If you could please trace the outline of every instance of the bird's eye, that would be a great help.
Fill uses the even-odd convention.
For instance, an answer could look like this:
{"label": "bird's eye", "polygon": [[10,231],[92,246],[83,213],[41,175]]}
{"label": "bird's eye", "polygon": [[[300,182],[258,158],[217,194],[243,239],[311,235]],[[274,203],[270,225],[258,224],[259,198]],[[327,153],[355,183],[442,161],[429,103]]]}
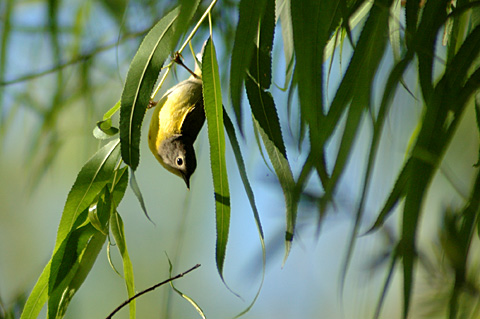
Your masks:
{"label": "bird's eye", "polygon": [[179,166],[182,166],[183,164],[183,159],[180,157],[179,156],[176,160],[176,164]]}

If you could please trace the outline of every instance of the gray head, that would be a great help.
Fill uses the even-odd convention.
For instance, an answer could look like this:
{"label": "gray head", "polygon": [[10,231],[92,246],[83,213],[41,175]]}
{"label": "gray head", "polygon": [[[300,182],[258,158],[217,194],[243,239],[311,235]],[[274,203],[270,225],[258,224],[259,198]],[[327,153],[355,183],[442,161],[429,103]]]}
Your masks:
{"label": "gray head", "polygon": [[193,143],[187,138],[185,138],[181,135],[176,135],[163,141],[159,148],[158,152],[164,163],[165,168],[171,172],[183,178],[186,184],[187,188],[189,188],[189,181],[197,166],[195,152],[194,153]]}

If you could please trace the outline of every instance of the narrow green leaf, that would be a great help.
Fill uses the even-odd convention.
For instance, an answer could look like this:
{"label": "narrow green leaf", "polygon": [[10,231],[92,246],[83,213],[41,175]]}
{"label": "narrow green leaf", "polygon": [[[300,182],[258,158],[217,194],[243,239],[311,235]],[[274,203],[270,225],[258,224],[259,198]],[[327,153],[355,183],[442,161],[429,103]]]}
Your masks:
{"label": "narrow green leaf", "polygon": [[[119,251],[122,258],[124,278],[129,299],[135,294],[135,288],[134,281],[133,266],[130,258],[128,253],[125,236],[123,222],[120,216],[117,211],[113,211],[111,215],[110,222],[110,227]],[[134,299],[129,303],[130,315],[130,319],[135,319],[136,315],[136,303]],[[123,175],[127,177],[127,174]]]}
{"label": "narrow green leaf", "polygon": [[91,224],[99,231],[105,235],[108,235],[108,221],[110,218],[111,204],[111,200],[108,192],[108,188],[105,188],[103,192],[100,195],[98,199],[92,203],[88,209],[88,218]]}
{"label": "narrow green leaf", "polygon": [[[448,0],[439,0],[437,1],[427,1],[422,16],[418,29],[414,39],[414,48],[417,54],[418,62],[418,75],[423,97],[425,101],[428,101],[433,91],[433,64],[436,53],[435,47],[437,39],[437,35],[441,27],[446,20],[447,15],[446,8]],[[419,2],[417,1],[412,1],[412,3]]]}
{"label": "narrow green leaf", "polygon": [[406,2],[405,7],[405,19],[406,23],[405,36],[405,40],[408,50],[412,49],[412,41],[415,35],[417,30],[417,26],[419,19],[418,19],[421,8],[420,7],[420,0],[411,0]]}
{"label": "narrow green leaf", "polygon": [[386,219],[393,211],[393,210],[399,201],[404,198],[407,185],[410,174],[410,160],[407,160],[400,173],[397,178],[392,190],[376,220],[370,229],[366,232],[367,234],[376,230],[381,227],[384,223]]}
{"label": "narrow green leaf", "polygon": [[[106,240],[106,235],[98,232],[90,223],[73,231],[65,241],[65,250],[59,249],[56,254],[52,257],[52,270],[49,281],[49,293],[47,318],[63,318],[70,302],[76,292],[85,280]],[[53,270],[58,266],[58,278]],[[63,273],[64,277],[59,276]]]}
{"label": "narrow green leaf", "polygon": [[[375,161],[382,132],[384,123],[389,110],[398,85],[401,81],[403,75],[413,56],[409,55],[410,57],[398,62],[391,71],[384,89],[384,92],[380,108],[374,124],[373,135],[370,147],[366,171],[364,179],[360,201],[355,216],[355,222],[354,227],[351,233],[344,264],[342,268],[342,288],[344,282],[351,258],[360,226],[363,217],[364,209],[367,197],[367,193],[369,188]],[[394,200],[398,201],[401,194],[397,193],[398,197]],[[389,211],[394,207],[391,206],[388,211]]]}
{"label": "narrow green leaf", "polygon": [[149,216],[147,210],[145,202],[141,191],[136,179],[134,171],[133,170],[131,171],[130,186],[131,188],[138,200],[143,212],[149,221],[153,222]]}
{"label": "narrow green leaf", "polygon": [[402,45],[401,40],[401,24],[400,26],[402,8],[401,4],[401,0],[395,0],[391,8],[390,16],[388,24],[389,28],[389,35],[390,43],[394,57],[394,61],[399,61],[401,58],[401,49]]}
{"label": "narrow green leaf", "polygon": [[378,319],[380,315],[380,312],[386,296],[388,288],[390,285],[393,275],[396,263],[398,259],[398,255],[397,250],[396,248],[392,254],[391,261],[389,266],[389,270],[387,274],[379,300],[376,307],[375,313],[373,317],[374,319]]}
{"label": "narrow green leaf", "polygon": [[266,0],[241,0],[239,7],[239,21],[237,26],[232,54],[230,72],[230,92],[233,108],[235,112],[238,127],[242,130],[241,98],[242,94],[242,87],[244,79],[245,79],[246,71],[250,63],[254,47],[254,40],[257,33],[259,21],[263,13],[266,4]]}
{"label": "narrow green leaf", "polygon": [[110,191],[112,198],[112,207],[114,208],[118,207],[118,206],[123,198],[125,192],[128,185],[128,167],[124,167],[115,171],[115,174],[112,187],[111,187]]}
{"label": "narrow green leaf", "polygon": [[158,75],[165,60],[171,53],[176,42],[174,38],[175,24],[179,11],[178,6],[162,18],[150,31],[145,37],[131,63],[126,79],[121,99],[120,120],[120,129],[121,151],[123,161],[134,170],[138,167],[140,155],[139,152],[141,125],[148,105],[150,101],[150,96],[157,79]]}
{"label": "narrow green leaf", "polygon": [[288,87],[292,77],[294,68],[294,43],[292,22],[291,11],[291,0],[284,0],[279,3],[280,11],[276,16],[280,18],[281,28],[286,69],[285,73],[284,90]]}
{"label": "narrow green leaf", "polygon": [[178,16],[175,28],[176,32],[174,39],[180,38],[188,28],[191,24],[191,20],[198,8],[200,0],[180,0],[179,3],[180,10]]}
{"label": "narrow green leaf", "polygon": [[48,282],[51,269],[51,259],[42,272],[30,294],[26,302],[21,315],[20,319],[37,319],[40,312],[47,301],[48,297]]}
{"label": "narrow green leaf", "polygon": [[[191,304],[203,319],[207,319],[203,311],[199,305],[191,298],[179,290],[174,286],[173,281],[170,281],[170,285],[175,292]],[[167,257],[169,265],[169,273],[170,279],[173,275],[173,266],[170,259],[169,258],[167,254]]]}
{"label": "narrow green leaf", "polygon": [[380,0],[378,4],[373,6],[361,34],[352,57],[348,68],[332,103],[325,122],[327,127],[324,132],[322,127],[322,142],[334,131],[330,131],[338,124],[341,113],[348,107],[348,103],[351,99],[347,120],[331,177],[328,183],[325,187],[324,201],[329,201],[332,197],[336,189],[337,183],[343,172],[350,154],[360,122],[361,117],[364,111],[372,108],[371,103],[371,99],[374,79],[381,60],[382,60],[386,46],[387,40],[388,22],[390,14],[390,6],[394,0]]}
{"label": "narrow green leaf", "polygon": [[54,252],[72,230],[74,225],[80,213],[89,207],[92,202],[111,179],[113,173],[116,165],[119,159],[119,140],[117,139],[109,143],[102,148],[84,165],[79,173],[73,186],[68,195],[59,225]]}
{"label": "narrow green leaf", "polygon": [[265,248],[264,235],[259,214],[256,206],[254,194],[248,179],[245,166],[238,141],[235,132],[233,124],[224,108],[223,113],[224,125],[231,145],[233,150],[241,178],[248,198],[250,203],[259,235],[262,252],[262,273],[261,282],[258,290],[251,304],[243,311],[239,315],[235,316],[238,317],[248,312],[252,308],[256,301],[259,295],[263,285],[265,275],[266,259],[266,252]]}
{"label": "narrow green leaf", "polygon": [[279,120],[273,98],[270,93],[264,90],[269,88],[271,84],[271,52],[273,44],[275,21],[275,2],[272,0],[267,0],[265,10],[258,25],[257,36],[255,42],[254,52],[249,67],[249,75],[245,81],[248,99],[250,103],[255,126],[259,131],[271,162],[282,188],[285,197],[286,211],[286,249],[284,262],[287,259],[293,238],[295,229],[297,206],[293,195],[294,183],[294,179],[287,159],[287,155],[283,139]]}
{"label": "narrow green leaf", "polygon": [[[479,135],[480,133],[480,94],[477,93],[476,97],[475,98],[475,111],[477,128]],[[475,167],[479,167],[480,165],[480,146],[478,152],[479,152],[477,161],[474,165]]]}
{"label": "narrow green leaf", "polygon": [[[295,228],[298,201],[295,200],[294,191],[295,182],[285,152],[278,148],[271,137],[276,136],[281,138],[281,131],[274,132],[272,128],[276,128],[280,129],[278,118],[272,96],[269,93],[262,90],[250,78],[246,78],[246,84],[247,94],[252,110],[254,123],[261,135],[266,150],[284,193],[286,210],[286,233],[285,237],[286,243],[286,249],[284,261],[285,262],[289,254],[294,234]],[[268,118],[263,117],[262,120],[266,119],[267,123],[260,123],[255,116],[258,114],[269,114]],[[283,138],[280,143],[283,145]]]}
{"label": "narrow green leaf", "polygon": [[229,232],[230,218],[230,198],[225,157],[225,139],[223,125],[223,112],[221,90],[219,74],[215,48],[212,39],[210,38],[206,42],[202,63],[203,96],[208,129],[208,133],[210,148],[210,157],[214,188],[216,219],[216,230],[217,234],[216,249],[216,263],[221,278],[225,282],[223,275],[223,269]]}

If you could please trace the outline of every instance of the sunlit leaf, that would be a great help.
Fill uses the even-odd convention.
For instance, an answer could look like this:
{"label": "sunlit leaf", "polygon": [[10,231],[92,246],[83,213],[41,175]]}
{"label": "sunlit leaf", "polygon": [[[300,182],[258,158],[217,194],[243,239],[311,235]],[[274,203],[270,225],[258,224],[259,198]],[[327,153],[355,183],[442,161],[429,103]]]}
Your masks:
{"label": "sunlit leaf", "polygon": [[78,228],[69,234],[65,241],[56,252],[52,258],[51,270],[48,288],[48,307],[47,318],[51,319],[63,317],[73,296],[84,281],[91,269],[98,255],[106,240],[106,235],[99,232],[90,224]]}
{"label": "sunlit leaf", "polygon": [[[110,227],[120,254],[122,258],[123,266],[123,273],[129,299],[135,294],[135,288],[134,281],[133,266],[130,258],[128,253],[124,230],[123,222],[119,213],[115,211],[111,213],[110,223]],[[129,303],[130,315],[130,319],[134,319],[136,316],[136,304],[135,299]],[[129,178],[124,178],[122,183],[126,189],[126,182]],[[128,174],[123,175],[128,177]]]}
{"label": "sunlit leaf", "polygon": [[69,193],[59,225],[55,247],[55,251],[70,232],[80,213],[89,207],[93,200],[111,179],[113,173],[116,165],[119,159],[119,140],[117,139],[107,144],[101,149],[84,165],[79,173],[73,186]]}
{"label": "sunlit leaf", "polygon": [[223,270],[230,225],[230,197],[227,174],[225,156],[225,140],[223,124],[223,111],[219,72],[215,49],[212,39],[209,39],[206,44],[202,61],[203,96],[208,129],[208,133],[210,148],[210,157],[214,188],[217,239],[216,244],[216,263],[221,278],[224,282]]}
{"label": "sunlit leaf", "polygon": [[166,14],[150,31],[145,37],[131,63],[126,79],[121,99],[120,120],[120,135],[122,160],[134,170],[137,168],[140,158],[139,150],[141,127],[145,113],[150,101],[150,96],[157,79],[158,75],[165,60],[172,52],[176,41],[174,41],[174,27],[179,11],[179,7]]}

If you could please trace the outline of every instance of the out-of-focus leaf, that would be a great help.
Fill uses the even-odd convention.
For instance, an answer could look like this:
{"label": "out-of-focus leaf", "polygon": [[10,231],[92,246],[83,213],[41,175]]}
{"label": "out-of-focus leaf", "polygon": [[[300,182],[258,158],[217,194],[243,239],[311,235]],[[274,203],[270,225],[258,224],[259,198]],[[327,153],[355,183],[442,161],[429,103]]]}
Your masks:
{"label": "out-of-focus leaf", "polygon": [[257,34],[259,21],[262,16],[266,4],[266,0],[241,0],[239,7],[239,21],[236,31],[234,45],[232,53],[230,72],[230,92],[233,108],[235,112],[237,124],[241,132],[242,128],[241,101],[242,91],[242,87],[245,77],[247,69],[250,63],[254,48],[255,37]]}
{"label": "out-of-focus leaf", "polygon": [[328,41],[330,37],[340,24],[341,17],[340,6],[341,1],[333,0],[325,1],[306,1],[296,2],[291,8],[295,53],[295,74],[298,84],[298,92],[300,103],[302,121],[308,124],[309,129],[310,149],[311,156],[314,157],[313,163],[318,172],[327,170],[322,165],[323,149],[326,138],[322,139],[321,132],[324,128],[324,103],[323,66],[325,50]]}
{"label": "out-of-focus leaf", "polygon": [[[476,122],[479,135],[480,133],[480,96],[477,92],[477,94],[475,98],[475,106]],[[480,165],[480,146],[478,151],[479,153],[477,161],[474,165],[475,167],[479,167]]]}
{"label": "out-of-focus leaf", "polygon": [[[393,98],[395,94],[397,86],[401,81],[403,75],[413,56],[414,55],[410,55],[397,63],[390,73],[389,77],[385,86],[382,100],[380,108],[374,124],[373,135],[370,147],[368,161],[362,189],[360,201],[355,216],[355,222],[354,227],[350,235],[349,246],[348,245],[345,261],[342,270],[342,281],[344,281],[351,258],[362,219],[367,196],[367,192],[369,188],[375,161],[384,123]],[[398,188],[396,192],[391,194],[392,199],[390,199],[391,204],[385,205],[383,213],[385,215],[393,209],[393,203],[396,203],[403,195],[403,186],[399,186],[397,182],[394,187],[394,190]],[[378,227],[377,223],[374,227]]]}
{"label": "out-of-focus leaf", "polygon": [[111,179],[113,173],[116,165],[119,159],[119,140],[117,139],[109,143],[102,148],[84,165],[79,173],[73,186],[68,195],[58,230],[54,252],[71,231],[73,226],[81,212],[88,208],[94,199]]}
{"label": "out-of-focus leaf", "polygon": [[[123,222],[120,216],[117,211],[113,211],[110,218],[110,227],[119,251],[122,258],[124,278],[129,299],[135,294],[135,290],[133,268],[131,260],[128,253],[125,236]],[[136,303],[134,299],[129,303],[130,315],[130,319],[134,319],[136,316]],[[123,178],[122,187],[126,188],[126,182],[129,178]],[[128,177],[128,174],[123,175]]]}
{"label": "out-of-focus leaf", "polygon": [[216,215],[216,230],[217,234],[216,247],[216,263],[221,279],[225,282],[223,274],[223,269],[229,232],[230,218],[230,198],[225,157],[225,140],[223,124],[223,111],[220,80],[215,48],[212,39],[210,38],[206,42],[202,63],[203,96],[208,129],[208,133],[210,148],[210,157],[214,188],[215,205]]}
{"label": "out-of-focus leaf", "polygon": [[333,129],[337,124],[341,115],[348,106],[349,101],[351,101],[346,123],[333,171],[328,183],[325,187],[324,199],[328,201],[332,196],[335,191],[339,178],[343,174],[344,168],[351,153],[352,146],[357,132],[362,114],[371,107],[371,99],[374,79],[379,65],[383,57],[387,40],[388,24],[390,9],[393,0],[382,0],[372,7],[370,14],[366,22],[359,39],[347,70],[333,100],[325,122],[325,128],[322,126],[322,141],[333,133]]}
{"label": "out-of-focus leaf", "polygon": [[291,80],[293,74],[294,66],[294,45],[292,21],[291,12],[291,0],[284,0],[278,3],[280,12],[275,15],[280,18],[282,34],[283,45],[285,60],[286,69],[285,74],[284,89],[286,89]]}
{"label": "out-of-focus leaf", "polygon": [[420,9],[420,0],[411,0],[406,2],[405,7],[405,20],[406,24],[405,33],[405,41],[408,49],[412,49],[411,44],[413,38],[416,33],[417,29],[418,20]]}
{"label": "out-of-focus leaf", "polygon": [[179,3],[180,9],[177,20],[175,30],[176,28],[176,34],[174,38],[176,39],[181,37],[183,33],[187,30],[191,20],[197,10],[200,0],[180,0]]}
{"label": "out-of-focus leaf", "polygon": [[[437,38],[437,34],[440,28],[446,20],[447,15],[446,10],[447,2],[451,0],[439,0],[437,1],[427,1],[414,41],[415,49],[417,53],[418,63],[418,72],[419,80],[423,96],[426,102],[428,101],[433,91],[433,64],[436,53],[435,48]],[[407,2],[407,10],[409,9],[409,5]],[[418,1],[410,1],[414,3]]]}
{"label": "out-of-focus leaf", "polygon": [[154,85],[165,60],[171,53],[176,42],[174,38],[175,26],[175,22],[179,13],[179,8],[177,7],[162,18],[150,31],[145,37],[131,63],[126,79],[121,99],[120,120],[120,129],[121,151],[123,161],[134,170],[137,168],[140,158],[139,150],[141,125],[147,108]]}
{"label": "out-of-focus leaf", "polygon": [[389,28],[389,33],[390,43],[395,61],[399,61],[401,58],[401,40],[400,35],[401,31],[401,27],[400,23],[401,19],[401,0],[395,0],[391,8],[390,16],[388,24]]}

